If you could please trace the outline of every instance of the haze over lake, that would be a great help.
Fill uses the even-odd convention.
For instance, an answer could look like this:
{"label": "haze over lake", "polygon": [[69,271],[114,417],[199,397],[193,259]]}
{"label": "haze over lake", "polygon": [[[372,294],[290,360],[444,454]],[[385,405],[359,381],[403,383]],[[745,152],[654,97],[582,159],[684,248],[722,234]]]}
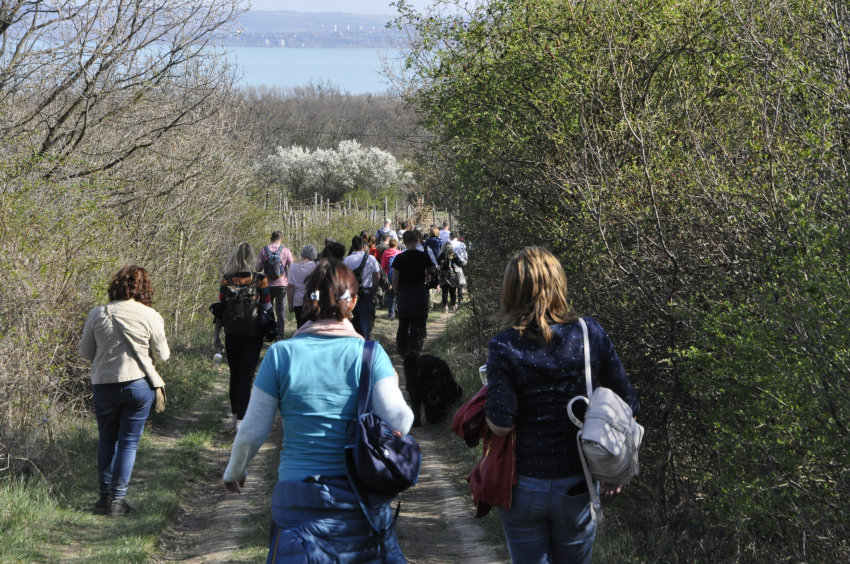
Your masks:
{"label": "haze over lake", "polygon": [[352,93],[377,92],[387,90],[386,80],[381,74],[381,55],[388,56],[392,59],[397,56],[397,50],[361,49],[328,49],[252,47],[228,47],[228,58],[235,60],[240,67],[243,75],[239,84],[247,86],[298,86],[313,81],[326,80]]}

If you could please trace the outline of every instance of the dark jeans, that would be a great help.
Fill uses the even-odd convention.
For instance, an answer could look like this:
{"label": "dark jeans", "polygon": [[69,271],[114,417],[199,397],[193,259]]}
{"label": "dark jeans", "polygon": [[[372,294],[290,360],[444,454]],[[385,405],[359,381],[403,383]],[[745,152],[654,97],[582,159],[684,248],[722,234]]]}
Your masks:
{"label": "dark jeans", "polygon": [[225,348],[230,374],[230,394],[231,410],[240,421],[244,418],[250,399],[253,382],[254,374],[258,364],[263,342],[262,336],[247,336],[225,335]]}
{"label": "dark jeans", "polygon": [[399,326],[397,332],[397,345],[398,353],[403,356],[410,352],[421,352],[427,334],[426,329],[426,324],[427,318],[417,318],[403,317],[399,316]]}
{"label": "dark jeans", "polygon": [[591,518],[590,499],[584,476],[548,480],[517,476],[518,485],[513,488],[512,504],[510,510],[498,509],[513,564],[590,564],[596,527]]}
{"label": "dark jeans", "polygon": [[93,385],[93,400],[99,432],[98,454],[97,456],[100,493],[119,500],[125,497],[129,481],[134,465],[138,444],[156,394],[150,387],[146,379],[142,378],[134,381],[109,384]]}
{"label": "dark jeans", "polygon": [[441,286],[442,292],[442,303],[443,307],[447,306],[449,294],[451,298],[451,304],[453,307],[456,303],[456,292],[457,288],[445,285]]}
{"label": "dark jeans", "polygon": [[307,319],[302,317],[301,313],[303,310],[303,306],[294,306],[293,308],[296,320],[297,328],[301,328],[304,323],[306,323]]}
{"label": "dark jeans", "polygon": [[269,286],[270,295],[273,303],[278,331],[279,338],[283,339],[285,324],[285,317],[287,305],[286,288],[285,286]]}
{"label": "dark jeans", "polygon": [[395,317],[395,313],[394,309],[395,303],[395,295],[393,290],[388,290],[386,293],[386,297],[387,307],[389,312],[389,316],[391,319]]}
{"label": "dark jeans", "polygon": [[356,332],[364,337],[364,339],[369,340],[371,329],[371,323],[373,312],[373,307],[374,293],[369,289],[360,292],[357,304],[354,309],[352,323]]}

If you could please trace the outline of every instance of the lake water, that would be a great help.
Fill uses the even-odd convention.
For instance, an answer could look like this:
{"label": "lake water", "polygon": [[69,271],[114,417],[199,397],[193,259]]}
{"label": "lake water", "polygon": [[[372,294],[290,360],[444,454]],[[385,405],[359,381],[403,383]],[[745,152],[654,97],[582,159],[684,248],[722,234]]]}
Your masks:
{"label": "lake water", "polygon": [[266,85],[271,86],[299,86],[311,81],[326,80],[352,93],[375,92],[387,90],[386,79],[380,74],[381,66],[381,55],[397,57],[397,50],[361,49],[264,48],[260,47],[228,47],[229,58],[236,61],[241,68],[242,74],[241,85],[252,86]]}

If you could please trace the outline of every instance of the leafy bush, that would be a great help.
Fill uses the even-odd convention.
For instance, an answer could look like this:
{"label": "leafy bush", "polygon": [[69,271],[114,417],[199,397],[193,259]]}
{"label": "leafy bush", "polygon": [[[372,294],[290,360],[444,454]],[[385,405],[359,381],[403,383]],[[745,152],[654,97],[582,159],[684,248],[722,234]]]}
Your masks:
{"label": "leafy bush", "polygon": [[422,185],[431,197],[454,210],[470,240],[483,251],[471,266],[476,281],[487,280],[477,295],[488,308],[495,304],[501,270],[512,252],[528,244],[545,245],[560,256],[570,281],[571,302],[579,312],[594,315],[607,327],[641,395],[643,421],[648,430],[642,453],[643,476],[628,492],[634,512],[619,516],[644,534],[634,543],[637,555],[664,550],[654,540],[663,535],[678,561],[840,561],[850,556],[850,468],[848,337],[847,231],[850,226],[847,171],[850,158],[850,84],[846,80],[850,14],[844,2],[655,1],[595,0],[578,4],[556,0],[491,0],[466,9],[454,2],[440,2],[421,15],[402,2],[399,26],[411,30],[402,85],[436,139],[431,151],[422,155]]}

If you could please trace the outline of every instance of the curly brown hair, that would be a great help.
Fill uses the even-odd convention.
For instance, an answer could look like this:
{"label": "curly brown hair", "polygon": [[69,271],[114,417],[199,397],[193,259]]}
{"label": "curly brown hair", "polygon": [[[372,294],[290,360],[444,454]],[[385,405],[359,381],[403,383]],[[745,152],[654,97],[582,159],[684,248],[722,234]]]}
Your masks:
{"label": "curly brown hair", "polygon": [[152,307],[153,288],[148,274],[145,268],[135,265],[130,265],[124,267],[115,274],[110,282],[108,290],[109,301],[133,299],[147,306]]}

